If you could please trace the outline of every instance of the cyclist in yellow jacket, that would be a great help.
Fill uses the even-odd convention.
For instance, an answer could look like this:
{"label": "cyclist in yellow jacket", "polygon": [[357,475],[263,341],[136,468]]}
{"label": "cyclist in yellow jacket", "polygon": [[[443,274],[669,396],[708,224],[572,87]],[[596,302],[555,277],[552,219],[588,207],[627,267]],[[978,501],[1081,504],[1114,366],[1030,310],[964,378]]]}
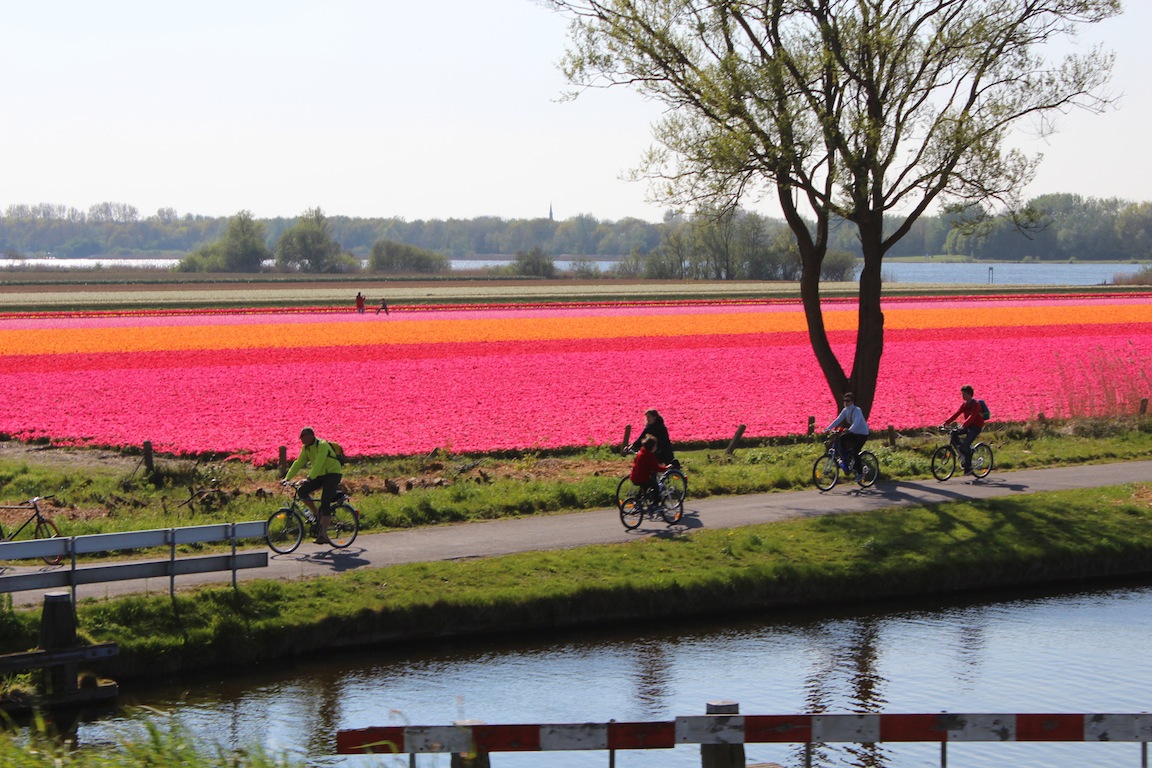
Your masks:
{"label": "cyclist in yellow jacket", "polygon": [[[316,542],[321,544],[328,543],[327,534],[331,518],[330,510],[332,501],[336,497],[342,477],[342,465],[337,457],[336,451],[328,441],[318,439],[313,429],[306,426],[299,435],[303,446],[298,457],[289,468],[283,481],[286,485],[305,465],[309,466],[308,478],[297,487],[297,495],[318,518],[318,530]],[[319,511],[310,494],[317,489],[321,489],[321,497]]]}

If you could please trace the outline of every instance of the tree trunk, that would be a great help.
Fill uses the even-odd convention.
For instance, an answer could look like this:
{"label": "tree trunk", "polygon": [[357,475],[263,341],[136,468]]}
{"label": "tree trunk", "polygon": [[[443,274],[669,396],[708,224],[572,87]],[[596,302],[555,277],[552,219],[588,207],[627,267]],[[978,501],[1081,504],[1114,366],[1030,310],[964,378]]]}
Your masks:
{"label": "tree trunk", "polygon": [[882,241],[882,215],[877,215],[874,221],[866,221],[859,224],[859,229],[864,259],[864,265],[859,281],[858,304],[858,328],[855,354],[850,384],[855,394],[855,402],[868,417],[874,404],[884,341],[884,320],[881,304],[882,283],[881,270],[883,252]]}

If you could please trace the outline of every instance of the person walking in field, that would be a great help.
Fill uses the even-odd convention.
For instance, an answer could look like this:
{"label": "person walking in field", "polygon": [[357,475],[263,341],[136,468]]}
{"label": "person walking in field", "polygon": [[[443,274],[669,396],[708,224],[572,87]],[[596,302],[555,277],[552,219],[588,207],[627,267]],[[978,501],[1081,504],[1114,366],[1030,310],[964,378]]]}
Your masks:
{"label": "person walking in field", "polygon": [[382,299],[381,305],[376,311],[377,316],[382,309],[387,316],[389,314],[388,305],[387,307],[386,299]]}
{"label": "person walking in field", "polygon": [[963,400],[958,410],[945,420],[945,426],[955,422],[958,417],[963,416],[963,420],[960,425],[963,432],[957,448],[961,455],[963,473],[971,474],[972,446],[975,440],[982,430],[985,423],[984,408],[979,400],[975,399],[973,387],[965,384],[960,390]]}
{"label": "person walking in field", "polygon": [[[318,526],[316,544],[328,544],[327,534],[331,519],[331,505],[338,492],[343,470],[338,451],[330,442],[318,439],[312,427],[304,427],[300,434],[302,448],[299,455],[289,468],[282,482],[287,485],[295,475],[307,465],[309,469],[308,478],[297,486],[297,496],[317,516]],[[321,490],[320,505],[318,509],[310,494],[317,489]]]}
{"label": "person walking in field", "polygon": [[359,291],[356,296],[355,303],[356,309],[359,314],[364,314],[365,310],[366,299]]}

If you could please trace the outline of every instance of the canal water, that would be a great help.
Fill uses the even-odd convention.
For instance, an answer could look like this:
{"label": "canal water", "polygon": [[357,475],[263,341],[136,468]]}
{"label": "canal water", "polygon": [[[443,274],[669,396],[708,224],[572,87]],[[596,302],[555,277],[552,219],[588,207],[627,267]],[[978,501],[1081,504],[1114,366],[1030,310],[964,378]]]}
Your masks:
{"label": "canal water", "polygon": [[[443,725],[466,718],[492,723],[560,723],[662,720],[703,713],[708,700],[737,700],[743,714],[989,712],[1133,713],[1152,709],[1152,582],[1057,594],[1018,594],[1010,598],[936,601],[848,610],[751,616],[742,621],[669,628],[640,628],[517,639],[461,640],[413,649],[331,653],[309,664],[264,667],[242,677],[221,674],[124,697],[148,709],[127,708],[115,716],[80,726],[80,744],[103,743],[140,730],[144,723],[177,721],[201,742],[229,749],[262,745],[274,753],[295,756],[310,765],[408,766],[408,757],[334,757],[336,730],[383,725]],[[952,743],[947,765],[1104,768],[1140,765],[1139,744]],[[872,746],[828,745],[820,750],[815,765],[905,768],[940,765],[940,745],[881,744]],[[494,768],[580,768],[609,765],[606,752],[494,753]],[[619,768],[694,768],[700,765],[699,747],[683,745],[673,750],[621,751],[614,757]],[[802,766],[800,746],[747,745],[747,761]],[[447,755],[419,756],[418,766],[448,766]]]}

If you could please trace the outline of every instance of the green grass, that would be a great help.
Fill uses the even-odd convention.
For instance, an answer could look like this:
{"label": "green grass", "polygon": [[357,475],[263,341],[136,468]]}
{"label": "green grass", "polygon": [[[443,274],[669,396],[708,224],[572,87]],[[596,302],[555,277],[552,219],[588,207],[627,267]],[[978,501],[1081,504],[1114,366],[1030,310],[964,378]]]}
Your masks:
{"label": "green grass", "polygon": [[[344,475],[367,531],[611,507],[619,478],[627,472],[630,461],[604,446],[563,451],[531,451],[489,455],[454,455],[441,451],[432,456],[358,458]],[[56,496],[48,510],[64,536],[262,519],[283,503],[277,470],[253,467],[239,462],[158,458],[154,475],[148,477],[132,456],[121,462],[119,471],[100,464],[80,469],[60,468],[48,463],[49,448],[44,461],[0,461],[0,499],[10,503],[38,495]],[[995,449],[996,471],[1147,458],[1152,455],[1152,418],[1131,418],[993,425],[981,437]],[[724,452],[725,443],[682,447],[678,452],[688,476],[690,498],[811,488],[811,466],[823,449],[819,442],[798,438],[744,442],[732,456]],[[880,459],[882,480],[908,480],[929,478],[931,452],[944,438],[927,430],[904,433],[892,447],[878,434],[867,445]]]}
{"label": "green grass", "polygon": [[42,720],[29,729],[0,731],[0,765],[4,768],[289,768],[306,764],[301,760],[271,756],[258,746],[235,750],[204,744],[175,724],[162,728],[149,722],[142,735],[121,734],[114,746],[106,745],[100,746],[88,745],[78,750],[71,749],[65,741],[57,737]]}
{"label": "green grass", "polygon": [[[244,583],[239,590],[218,586],[187,594],[81,601],[77,616],[82,633],[93,642],[118,641],[122,652],[106,673],[118,678],[302,656],[333,646],[610,623],[635,622],[762,611],[779,607],[836,603],[1142,573],[1152,571],[1152,486],[1138,485],[1031,495],[817,518],[611,545],[480,559],[399,565],[296,582],[258,581]],[[36,644],[36,611],[0,610],[0,650],[22,650]]]}

